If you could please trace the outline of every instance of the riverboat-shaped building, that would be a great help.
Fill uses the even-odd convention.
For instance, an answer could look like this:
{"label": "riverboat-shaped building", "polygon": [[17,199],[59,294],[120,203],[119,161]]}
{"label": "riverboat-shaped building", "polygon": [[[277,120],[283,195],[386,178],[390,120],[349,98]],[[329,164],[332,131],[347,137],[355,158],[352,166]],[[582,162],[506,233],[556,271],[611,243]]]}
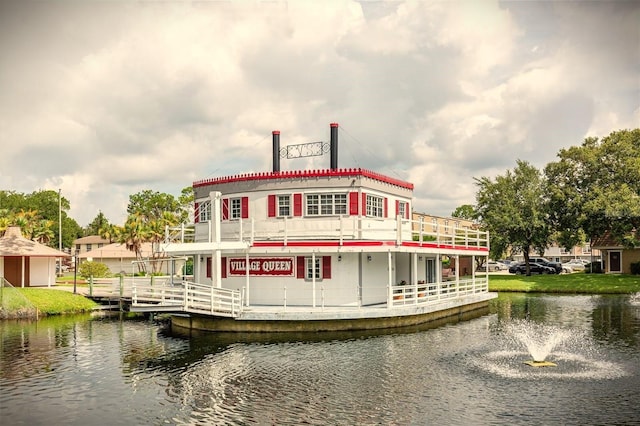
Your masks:
{"label": "riverboat-shaped building", "polygon": [[174,325],[187,328],[224,331],[299,331],[375,329],[413,325],[486,307],[495,294],[489,292],[487,271],[477,272],[475,266],[488,260],[489,238],[487,233],[473,228],[437,227],[411,219],[413,184],[361,168],[337,168],[338,124],[331,123],[331,141],[318,149],[331,154],[331,168],[324,170],[280,171],[279,160],[290,148],[280,149],[280,132],[273,131],[273,171],[221,177],[194,182],[195,216],[192,232],[168,233],[163,249],[167,256],[188,256],[193,258],[193,280],[163,291],[161,297],[158,288],[134,288],[132,311],[180,311],[171,318]]}

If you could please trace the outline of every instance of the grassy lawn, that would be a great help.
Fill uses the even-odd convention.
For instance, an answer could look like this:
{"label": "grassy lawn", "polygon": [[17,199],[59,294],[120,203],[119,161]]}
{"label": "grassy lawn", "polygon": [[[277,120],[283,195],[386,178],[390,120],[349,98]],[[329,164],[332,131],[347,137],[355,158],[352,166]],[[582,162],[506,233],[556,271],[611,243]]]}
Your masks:
{"label": "grassy lawn", "polygon": [[71,293],[66,291],[38,288],[18,288],[4,287],[0,289],[0,317],[8,317],[25,316],[23,314],[37,308],[39,315],[52,315],[88,312],[98,305],[93,301],[80,295]]}
{"label": "grassy lawn", "polygon": [[489,290],[499,292],[533,292],[556,293],[577,293],[600,294],[622,294],[640,292],[640,276],[634,275],[592,274],[579,273],[552,275],[534,275],[530,276],[518,275],[491,275],[489,279]]}

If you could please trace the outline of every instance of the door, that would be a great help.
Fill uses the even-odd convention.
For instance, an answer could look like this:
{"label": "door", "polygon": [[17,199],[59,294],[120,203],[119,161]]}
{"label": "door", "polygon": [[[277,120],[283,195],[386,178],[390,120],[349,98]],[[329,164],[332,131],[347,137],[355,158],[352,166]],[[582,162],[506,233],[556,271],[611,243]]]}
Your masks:
{"label": "door", "polygon": [[[23,258],[19,256],[4,256],[4,274],[5,278],[12,286],[17,287],[22,287],[22,264]],[[24,286],[27,287],[30,285],[29,276],[29,258],[25,256],[24,260],[25,264]]]}
{"label": "door", "polygon": [[435,265],[435,259],[430,258],[426,258],[426,275],[427,281],[428,283],[432,283],[436,282],[436,278],[435,272],[436,274]]}
{"label": "door", "polygon": [[621,252],[619,251],[609,251],[609,272],[614,273],[620,273],[622,272],[621,263]]}

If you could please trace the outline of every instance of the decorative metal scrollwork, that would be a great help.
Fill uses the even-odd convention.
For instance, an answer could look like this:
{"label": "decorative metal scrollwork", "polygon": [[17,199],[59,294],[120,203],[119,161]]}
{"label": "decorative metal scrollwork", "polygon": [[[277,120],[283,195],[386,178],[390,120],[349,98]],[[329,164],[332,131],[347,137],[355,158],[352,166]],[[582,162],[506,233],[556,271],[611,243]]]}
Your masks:
{"label": "decorative metal scrollwork", "polygon": [[321,142],[315,142],[300,144],[290,145],[286,147],[280,149],[279,155],[282,158],[292,159],[297,158],[302,158],[314,156],[320,156],[330,151],[330,144],[327,142]]}

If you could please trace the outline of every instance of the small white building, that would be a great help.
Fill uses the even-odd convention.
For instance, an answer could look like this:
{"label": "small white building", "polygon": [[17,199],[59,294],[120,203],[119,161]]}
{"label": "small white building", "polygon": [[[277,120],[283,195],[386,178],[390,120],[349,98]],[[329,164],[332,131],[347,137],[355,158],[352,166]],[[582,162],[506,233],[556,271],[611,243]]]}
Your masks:
{"label": "small white building", "polygon": [[14,287],[50,287],[55,284],[56,276],[56,260],[70,257],[68,254],[23,237],[19,226],[10,226],[0,238],[0,279],[3,279]]}

